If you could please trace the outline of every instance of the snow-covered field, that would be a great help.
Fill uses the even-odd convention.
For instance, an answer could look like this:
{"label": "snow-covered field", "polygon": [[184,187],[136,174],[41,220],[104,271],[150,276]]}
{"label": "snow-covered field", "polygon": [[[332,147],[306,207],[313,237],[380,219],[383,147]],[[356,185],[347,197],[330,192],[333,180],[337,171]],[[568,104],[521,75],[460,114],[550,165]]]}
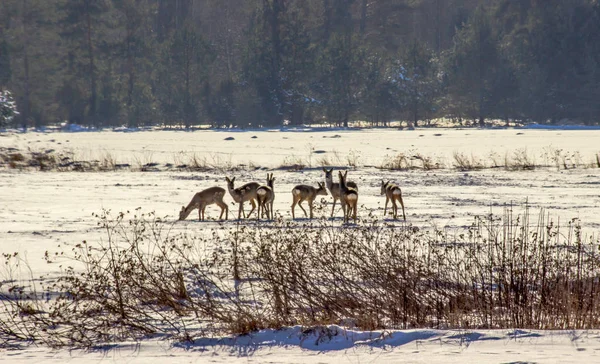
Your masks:
{"label": "snow-covered field", "polygon": [[[349,179],[357,182],[360,188],[359,215],[365,216],[370,212],[382,217],[384,198],[379,194],[381,179],[395,181],[402,187],[408,224],[424,227],[436,227],[456,231],[471,223],[474,215],[501,214],[504,208],[512,205],[518,214],[526,203],[534,214],[542,209],[554,222],[562,224],[573,218],[581,219],[584,234],[597,236],[600,229],[600,171],[594,161],[600,150],[600,130],[539,130],[517,129],[481,130],[429,129],[408,131],[390,130],[286,132],[280,131],[173,131],[1,134],[0,147],[39,151],[51,149],[71,152],[80,160],[111,158],[116,164],[131,164],[131,169],[107,172],[42,172],[30,170],[0,170],[0,253],[19,252],[27,261],[34,275],[58,273],[58,267],[44,263],[43,255],[64,242],[94,241],[103,238],[92,215],[106,208],[115,212],[138,209],[175,220],[181,206],[187,204],[195,192],[211,186],[226,187],[224,176],[235,176],[238,184],[256,180],[263,183],[268,171],[275,175],[275,211],[290,219],[291,189],[298,183],[315,185],[325,178],[320,166],[325,160],[334,167],[349,168]],[[276,332],[263,332],[236,340],[211,340],[188,347],[155,341],[118,345],[114,348],[90,353],[54,351],[41,347],[2,352],[0,360],[21,361],[95,361],[102,360],[137,362],[148,361],[191,362],[352,362],[495,362],[599,362],[600,338],[597,332],[455,331],[412,330],[386,333],[383,339],[373,340],[375,335],[334,328],[337,334],[330,339],[318,341],[318,335],[299,335],[297,328]],[[508,171],[502,168],[460,171],[452,167],[454,153],[461,153],[488,166],[516,154],[525,155],[536,164],[553,166],[527,171]],[[444,169],[391,171],[378,168],[397,153],[425,156],[443,165]],[[194,154],[208,165],[224,169],[243,166],[232,171],[193,172],[169,167],[187,163]],[[187,220],[173,225],[176,230],[200,232],[215,223],[198,221],[194,211]],[[161,167],[158,172],[140,172],[134,167],[157,162]],[[300,171],[290,171],[279,167],[300,163],[307,167]],[[224,201],[230,205],[230,221],[238,215],[228,194]],[[206,210],[209,217],[217,217],[219,209],[212,205]],[[563,158],[557,163],[553,158],[558,150]],[[329,215],[331,205],[324,209]],[[339,206],[336,213],[340,222]]]}

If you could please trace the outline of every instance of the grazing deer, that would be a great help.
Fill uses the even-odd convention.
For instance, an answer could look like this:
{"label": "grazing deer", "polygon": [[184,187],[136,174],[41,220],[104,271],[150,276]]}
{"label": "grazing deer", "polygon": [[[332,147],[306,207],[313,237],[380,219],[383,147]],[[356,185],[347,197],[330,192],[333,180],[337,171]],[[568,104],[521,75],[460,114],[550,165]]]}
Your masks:
{"label": "grazing deer", "polygon": [[275,196],[274,191],[274,178],[272,173],[267,175],[267,186],[264,185],[257,188],[256,194],[258,202],[258,206],[257,219],[261,218],[261,211],[263,217],[266,211],[267,219],[273,219],[273,204]]}
{"label": "grazing deer", "polygon": [[[245,217],[250,216],[256,207],[256,191],[260,185],[256,182],[251,182],[244,185],[235,189],[234,185],[235,177],[231,179],[225,177],[228,184],[228,189],[231,196],[236,203],[239,203],[238,219],[241,219],[241,216]],[[243,207],[243,203],[246,201],[250,201],[252,208],[250,212],[246,216]]]}
{"label": "grazing deer", "polygon": [[310,213],[310,218],[313,219],[313,203],[317,196],[320,195],[327,196],[327,191],[325,185],[319,181],[318,188],[307,185],[298,185],[293,188],[292,192],[293,198],[293,202],[291,207],[293,220],[295,217],[295,208],[296,204],[301,208],[307,218],[307,213],[300,203],[306,200],[308,202]]}
{"label": "grazing deer", "polygon": [[223,202],[223,198],[226,192],[222,187],[211,187],[195,194],[193,198],[187,206],[182,208],[179,214],[179,220],[185,220],[194,209],[198,208],[199,212],[199,221],[203,221],[205,218],[205,211],[207,205],[216,204],[221,208],[221,213],[218,219],[222,219],[223,211],[226,215],[225,219],[228,220],[228,206]]}
{"label": "grazing deer", "polygon": [[[333,198],[333,204],[332,208],[331,217],[333,217],[334,213],[336,200],[340,200],[340,183],[333,183],[333,174],[332,176],[333,169],[326,170],[323,166],[323,171],[325,172],[326,182],[327,187],[329,190]],[[354,189],[358,192],[357,184],[351,181],[347,181],[347,186]]]}
{"label": "grazing deer", "polygon": [[391,181],[385,182],[382,179],[381,186],[381,195],[386,195],[386,200],[384,210],[384,216],[386,215],[387,207],[389,200],[393,201],[392,202],[393,218],[397,220],[397,214],[398,208],[396,204],[398,200],[402,208],[404,222],[406,220],[403,200],[402,197],[401,188],[397,185],[390,182]]}
{"label": "grazing deer", "polygon": [[346,183],[348,170],[343,173],[339,170],[340,202],[344,215],[344,222],[348,222],[348,219],[351,213],[352,213],[355,225],[357,221],[357,211],[358,193],[357,189],[348,186],[347,181]]}

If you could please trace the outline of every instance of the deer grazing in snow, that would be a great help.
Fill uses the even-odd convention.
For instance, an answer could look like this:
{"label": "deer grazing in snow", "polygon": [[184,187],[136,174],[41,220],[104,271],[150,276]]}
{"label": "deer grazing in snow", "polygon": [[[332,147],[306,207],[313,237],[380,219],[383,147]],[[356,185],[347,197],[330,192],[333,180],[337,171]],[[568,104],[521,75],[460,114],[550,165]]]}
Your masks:
{"label": "deer grazing in snow", "polygon": [[[332,218],[334,214],[335,206],[336,201],[340,199],[340,183],[333,183],[333,169],[330,169],[322,168],[325,173],[326,180],[326,184],[333,198],[333,204],[332,209],[331,216]],[[357,184],[351,181],[347,181],[347,186],[354,189],[358,192]]]}
{"label": "deer grazing in snow", "polygon": [[267,185],[264,185],[257,188],[256,194],[258,202],[258,208],[257,219],[260,219],[262,211],[262,216],[266,214],[268,219],[273,219],[273,204],[275,196],[274,189],[274,178],[272,173],[267,174]]}
{"label": "deer grazing in snow", "polygon": [[386,195],[386,200],[384,210],[384,216],[386,215],[388,203],[391,199],[392,203],[393,218],[397,219],[398,206],[396,205],[396,201],[398,201],[402,207],[403,217],[404,221],[406,221],[405,212],[401,189],[398,185],[394,184],[389,181],[385,183],[382,179],[381,184],[381,195]]}
{"label": "deer grazing in snow", "polygon": [[310,218],[313,219],[313,203],[317,196],[320,195],[327,196],[327,191],[325,185],[319,181],[318,188],[307,185],[298,185],[293,188],[292,192],[293,198],[293,202],[291,207],[292,213],[292,218],[295,219],[295,208],[296,204],[301,208],[307,218],[307,213],[301,204],[303,201],[307,201],[309,206],[310,214]]}
{"label": "deer grazing in snow", "polygon": [[357,221],[357,214],[358,192],[357,188],[349,187],[346,181],[348,170],[343,173],[339,171],[340,200],[340,202],[344,215],[344,222],[348,222],[351,213],[354,220],[355,225]]}
{"label": "deer grazing in snow", "polygon": [[225,212],[225,219],[228,220],[228,206],[223,202],[223,198],[226,192],[222,187],[210,187],[200,192],[196,193],[188,205],[182,208],[179,214],[179,220],[185,220],[194,209],[198,208],[199,212],[199,221],[203,221],[205,218],[205,211],[207,205],[216,204],[221,208],[221,213],[218,219],[222,219],[223,212]]}
{"label": "deer grazing in snow", "polygon": [[[256,207],[256,191],[260,185],[256,182],[251,182],[237,188],[234,187],[235,177],[231,179],[225,177],[228,185],[228,189],[231,196],[236,203],[239,203],[238,219],[241,219],[243,215],[243,217],[250,216]],[[243,203],[246,201],[250,201],[252,208],[250,212],[246,216],[243,207]]]}

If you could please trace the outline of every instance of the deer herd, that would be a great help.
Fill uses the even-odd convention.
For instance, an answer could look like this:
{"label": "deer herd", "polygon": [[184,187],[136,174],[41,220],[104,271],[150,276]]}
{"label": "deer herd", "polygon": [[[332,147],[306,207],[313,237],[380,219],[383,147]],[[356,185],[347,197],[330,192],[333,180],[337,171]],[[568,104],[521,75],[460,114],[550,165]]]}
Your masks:
{"label": "deer herd", "polygon": [[[325,173],[325,184],[318,182],[318,187],[303,184],[295,186],[292,190],[292,203],[291,208],[292,218],[295,219],[295,209],[296,205],[300,207],[304,213],[305,217],[313,218],[314,200],[319,196],[327,196],[327,189],[333,198],[331,218],[334,214],[336,201],[339,200],[343,213],[345,222],[352,218],[356,224],[359,191],[356,183],[347,180],[348,171],[338,171],[338,183],[333,183],[333,169],[322,168]],[[274,183],[275,179],[272,173],[267,173],[266,186],[255,182],[247,183],[239,187],[235,188],[235,178],[226,177],[228,191],[235,203],[239,203],[238,219],[249,217],[257,209],[257,219],[264,218],[273,219],[274,215],[273,205],[275,197]],[[227,220],[229,210],[227,204],[222,201],[227,191],[220,187],[211,187],[195,194],[189,204],[181,209],[178,220],[185,220],[194,209],[199,209],[199,220],[204,221],[206,206],[215,204],[221,208],[219,219],[222,219],[224,213]],[[386,199],[384,211],[386,217],[389,200],[392,202],[392,214],[394,219],[398,219],[398,202],[402,208],[402,218],[406,221],[401,189],[398,185],[381,180],[381,195],[385,195]],[[245,213],[243,205],[247,200],[252,207],[249,213]],[[302,204],[306,200],[310,212],[308,215]]]}

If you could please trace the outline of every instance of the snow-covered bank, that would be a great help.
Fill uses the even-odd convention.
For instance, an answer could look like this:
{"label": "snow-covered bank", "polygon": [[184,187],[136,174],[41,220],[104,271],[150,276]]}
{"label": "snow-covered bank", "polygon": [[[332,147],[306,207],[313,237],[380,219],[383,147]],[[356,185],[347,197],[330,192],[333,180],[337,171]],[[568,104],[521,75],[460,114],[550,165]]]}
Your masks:
{"label": "snow-covered bank", "polygon": [[11,363],[52,362],[100,363],[109,362],[126,362],[131,364],[154,362],[185,363],[281,363],[290,364],[314,362],[323,363],[508,363],[591,363],[600,361],[600,333],[595,331],[540,331],[510,330],[481,330],[467,331],[415,330],[380,332],[361,332],[332,326],[325,330],[312,330],[307,332],[297,327],[277,331],[267,330],[243,337],[229,338],[199,339],[193,343],[178,343],[150,340],[139,343],[127,343],[109,344],[88,352],[60,350],[56,351],[41,347],[28,347],[23,350],[5,351],[0,355],[0,359]]}
{"label": "snow-covered bank", "polygon": [[[505,206],[515,206],[516,211],[527,202],[534,214],[543,208],[553,222],[563,224],[574,218],[581,219],[584,234],[597,235],[600,228],[598,184],[600,180],[600,169],[595,167],[571,169],[551,168],[532,171],[507,171],[500,168],[474,171],[430,170],[387,171],[376,168],[387,155],[417,151],[450,159],[455,151],[486,157],[491,150],[501,155],[521,148],[540,160],[548,147],[579,152],[583,159],[600,153],[597,142],[600,131],[454,130],[380,131],[374,130],[299,133],[253,132],[234,133],[206,131],[190,133],[170,132],[117,133],[107,132],[87,133],[17,134],[0,138],[2,146],[26,149],[72,148],[85,157],[94,158],[96,153],[113,153],[118,162],[133,159],[172,162],[180,152],[195,152],[216,162],[253,164],[276,169],[287,158],[297,157],[312,162],[313,168],[291,172],[275,169],[275,209],[286,219],[290,218],[291,190],[296,184],[323,181],[325,175],[318,167],[320,157],[327,156],[341,168],[353,161],[346,158],[354,149],[356,166],[350,169],[349,177],[360,185],[359,215],[375,214],[382,217],[384,200],[380,193],[381,180],[392,180],[402,185],[408,224],[426,228],[435,226],[452,234],[469,225],[474,215],[501,214]],[[32,346],[20,351],[4,351],[0,358],[9,361],[110,361],[229,362],[399,362],[569,362],[595,362],[600,345],[597,332],[451,331],[414,330],[393,333],[387,339],[376,340],[376,334],[339,330],[324,342],[317,333],[306,335],[297,327],[280,332],[267,331],[236,339],[199,339],[192,346],[150,340],[135,344],[117,343],[90,353],[42,348]],[[42,256],[64,242],[97,241],[103,237],[92,214],[105,208],[117,212],[141,208],[174,221],[181,206],[187,204],[195,192],[211,186],[225,186],[225,174],[237,177],[236,182],[264,181],[265,170],[210,171],[206,172],[170,171],[155,173],[115,171],[99,173],[71,173],[5,170],[0,171],[0,227],[1,253],[19,252],[29,264],[34,275],[47,274],[51,277],[60,273],[59,266],[45,263]],[[174,232],[198,233],[216,226],[214,222],[199,223],[193,213],[187,220],[173,224]],[[218,208],[210,206],[206,213],[213,218],[218,214]],[[317,216],[330,214],[330,204]],[[235,212],[230,195],[225,200]],[[29,280],[29,272],[24,272],[20,279]],[[340,223],[338,206],[336,225]],[[403,222],[388,221],[399,226]],[[225,226],[236,224],[230,220]]]}

